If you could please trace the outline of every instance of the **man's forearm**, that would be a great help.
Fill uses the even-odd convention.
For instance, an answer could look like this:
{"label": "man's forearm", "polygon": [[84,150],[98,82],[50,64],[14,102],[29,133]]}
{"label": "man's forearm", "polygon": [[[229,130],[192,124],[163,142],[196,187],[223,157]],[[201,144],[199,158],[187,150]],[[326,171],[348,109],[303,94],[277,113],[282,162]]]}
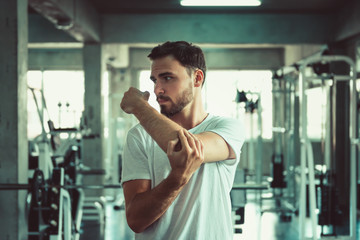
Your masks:
{"label": "man's forearm", "polygon": [[169,141],[174,139],[178,137],[177,134],[182,127],[176,123],[158,112],[146,102],[146,103],[137,109],[134,113],[135,117],[139,120],[140,123],[149,134],[166,153],[167,150],[167,145]]}
{"label": "man's forearm", "polygon": [[157,186],[149,191],[139,193],[127,204],[126,209],[127,219],[128,223],[132,230],[138,233],[143,231],[161,217],[170,206],[176,198],[184,186],[185,184],[179,180],[178,176],[171,174]]}

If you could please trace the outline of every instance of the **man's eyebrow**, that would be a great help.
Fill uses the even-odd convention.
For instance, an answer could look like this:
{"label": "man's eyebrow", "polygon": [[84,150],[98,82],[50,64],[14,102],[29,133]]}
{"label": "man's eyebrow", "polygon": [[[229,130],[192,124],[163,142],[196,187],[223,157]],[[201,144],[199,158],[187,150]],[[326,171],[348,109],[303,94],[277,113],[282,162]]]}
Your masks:
{"label": "man's eyebrow", "polygon": [[159,76],[161,77],[169,75],[173,75],[173,73],[171,72],[163,72],[165,73],[160,73]]}

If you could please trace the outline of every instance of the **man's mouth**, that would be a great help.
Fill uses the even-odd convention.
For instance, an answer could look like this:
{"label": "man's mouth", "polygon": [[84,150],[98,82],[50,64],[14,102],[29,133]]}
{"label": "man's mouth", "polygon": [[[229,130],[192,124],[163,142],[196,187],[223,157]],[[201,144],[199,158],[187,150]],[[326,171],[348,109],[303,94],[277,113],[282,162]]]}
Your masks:
{"label": "man's mouth", "polygon": [[157,102],[160,104],[164,103],[170,100],[170,98],[164,96],[161,96],[157,97]]}

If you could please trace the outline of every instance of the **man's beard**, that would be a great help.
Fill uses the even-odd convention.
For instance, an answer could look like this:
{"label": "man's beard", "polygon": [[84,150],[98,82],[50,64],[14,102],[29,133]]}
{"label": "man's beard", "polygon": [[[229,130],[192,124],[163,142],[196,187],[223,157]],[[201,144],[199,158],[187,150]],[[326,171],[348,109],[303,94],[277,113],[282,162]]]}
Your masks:
{"label": "man's beard", "polygon": [[[167,109],[166,106],[162,105],[160,105],[160,109],[162,114],[168,117],[171,117],[180,112],[193,100],[193,95],[191,87],[189,87],[182,92],[181,96],[177,98],[177,103],[174,103],[171,99],[167,97],[163,97],[163,98],[172,102],[172,104],[170,107],[170,109]],[[158,98],[162,98],[161,96]]]}

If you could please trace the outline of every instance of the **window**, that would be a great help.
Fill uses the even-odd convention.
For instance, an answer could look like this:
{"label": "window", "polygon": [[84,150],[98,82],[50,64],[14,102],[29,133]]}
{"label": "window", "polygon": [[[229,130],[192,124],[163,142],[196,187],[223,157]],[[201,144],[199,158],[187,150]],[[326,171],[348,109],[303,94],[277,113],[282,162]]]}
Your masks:
{"label": "window", "polygon": [[[268,139],[272,138],[272,72],[267,70],[257,71],[222,70],[220,71],[208,71],[204,87],[204,99],[206,110],[216,115],[225,116],[241,119],[243,120],[246,126],[247,134],[247,138],[257,138],[253,134],[257,132],[258,115],[256,112],[252,113],[246,112],[243,104],[235,102],[237,91],[243,91],[255,99],[252,100],[256,102],[256,95],[260,96],[262,112],[261,111],[262,129],[262,137]],[[254,127],[253,131],[249,128],[252,126]]]}
{"label": "window", "polygon": [[154,85],[153,81],[150,80],[150,71],[146,70],[147,71],[142,71],[140,72],[139,81],[139,87],[140,91],[147,91],[150,93],[149,104],[153,107],[158,111],[160,112],[160,108],[156,100],[156,97],[154,93]]}
{"label": "window", "polygon": [[327,105],[326,100],[326,91],[320,87],[312,88],[306,90],[307,100],[307,132],[308,138],[315,140],[316,139],[325,139],[325,132],[326,114],[326,109]]}
{"label": "window", "polygon": [[[47,122],[49,119],[53,121],[56,128],[78,127],[80,123],[80,119],[84,108],[84,76],[83,71],[29,71],[27,76],[28,78],[28,87],[33,88],[38,104],[40,112],[43,112],[44,116],[43,118],[45,130],[48,131]],[[32,91],[28,88],[28,137],[31,139],[41,134],[42,128],[37,108]],[[41,91],[42,89],[46,105],[47,111],[44,110],[45,106],[42,101]]]}

